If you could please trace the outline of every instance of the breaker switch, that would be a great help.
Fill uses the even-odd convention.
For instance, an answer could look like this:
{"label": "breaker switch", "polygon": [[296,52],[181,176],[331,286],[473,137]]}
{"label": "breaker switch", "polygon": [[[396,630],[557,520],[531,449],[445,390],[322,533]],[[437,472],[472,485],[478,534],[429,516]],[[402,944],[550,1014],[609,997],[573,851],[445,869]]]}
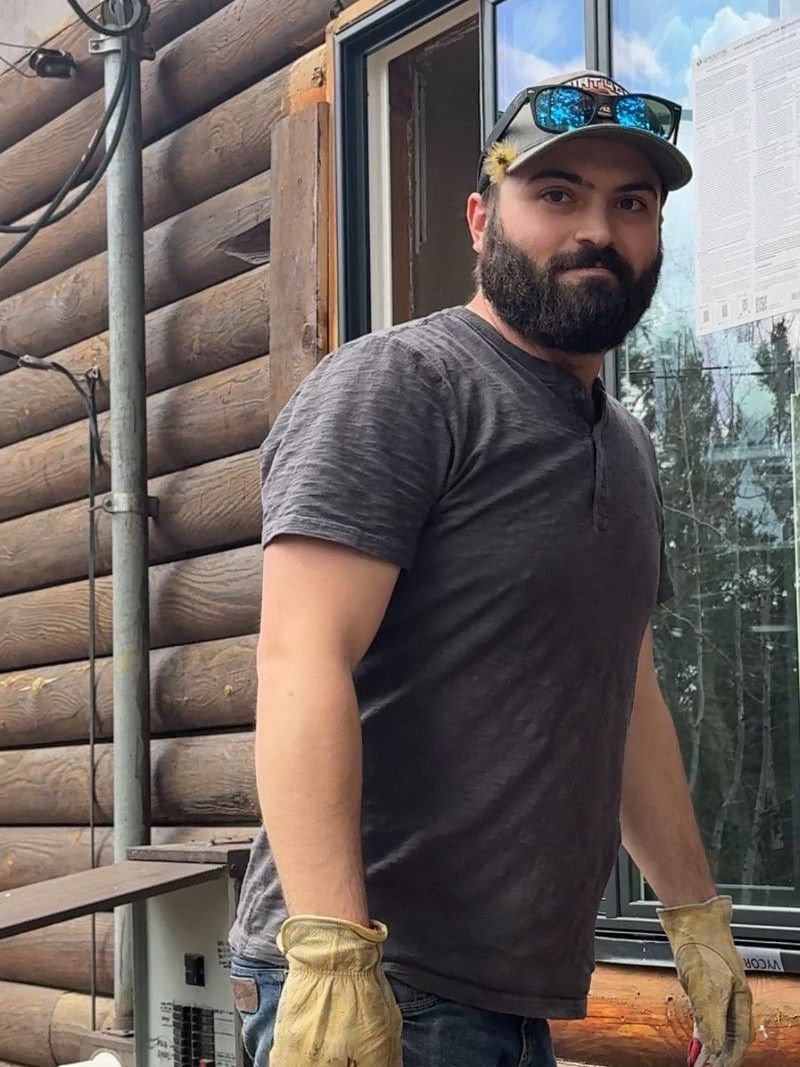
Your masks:
{"label": "breaker switch", "polygon": [[205,963],[203,955],[186,953],[184,957],[185,981],[187,985],[196,986],[205,986]]}

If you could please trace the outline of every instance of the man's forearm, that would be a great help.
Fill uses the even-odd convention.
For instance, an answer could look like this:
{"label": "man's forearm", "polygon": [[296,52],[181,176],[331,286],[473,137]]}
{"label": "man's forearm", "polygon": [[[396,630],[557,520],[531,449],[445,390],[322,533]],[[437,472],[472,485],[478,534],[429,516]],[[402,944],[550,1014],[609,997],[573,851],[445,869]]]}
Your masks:
{"label": "man's forearm", "polygon": [[256,771],[259,800],[289,913],[320,915],[348,919],[368,926],[369,919],[364,882],[361,836],[362,749],[360,720],[351,672],[345,661],[306,656],[260,656],[256,740]]}
{"label": "man's forearm", "polygon": [[715,895],[716,890],[698,829],[675,728],[670,714],[656,687],[655,691],[639,694],[629,730],[625,760],[621,817],[622,836],[624,845],[663,904],[668,907],[704,901]]}

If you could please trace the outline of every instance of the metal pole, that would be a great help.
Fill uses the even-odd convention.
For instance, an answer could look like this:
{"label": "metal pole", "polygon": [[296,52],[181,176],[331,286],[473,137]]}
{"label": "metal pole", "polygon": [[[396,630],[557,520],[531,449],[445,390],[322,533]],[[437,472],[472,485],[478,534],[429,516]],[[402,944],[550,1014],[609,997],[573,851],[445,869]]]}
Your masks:
{"label": "metal pole", "polygon": [[[107,103],[118,78],[123,57],[122,47],[128,47],[131,85],[123,133],[107,175],[108,280],[110,356],[111,470],[112,556],[113,583],[114,861],[125,860],[128,847],[150,843],[148,526],[142,176],[141,141],[140,60],[135,39],[130,46],[120,45],[121,38],[103,38],[97,48],[105,53],[105,87]],[[128,1030],[133,1028],[132,907],[115,909],[115,1009],[117,1029]],[[133,14],[129,0],[113,0],[109,6],[114,24],[121,25]],[[107,141],[117,124],[111,121]]]}

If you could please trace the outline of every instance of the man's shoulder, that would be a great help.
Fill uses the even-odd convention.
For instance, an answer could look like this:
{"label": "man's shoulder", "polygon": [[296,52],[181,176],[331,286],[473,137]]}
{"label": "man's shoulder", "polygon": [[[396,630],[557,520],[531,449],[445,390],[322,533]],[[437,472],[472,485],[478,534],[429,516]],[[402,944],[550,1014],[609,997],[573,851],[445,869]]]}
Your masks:
{"label": "man's shoulder", "polygon": [[652,436],[643,421],[632,413],[615,397],[608,395],[607,402],[611,412],[618,423],[625,427],[636,441],[650,449],[652,445]]}
{"label": "man's shoulder", "polygon": [[448,308],[423,317],[375,331],[346,342],[326,356],[321,365],[326,363],[330,369],[357,366],[363,361],[365,366],[367,361],[377,370],[405,369],[411,366],[424,366],[443,376],[448,343],[452,344],[454,326],[459,321],[457,308]]}

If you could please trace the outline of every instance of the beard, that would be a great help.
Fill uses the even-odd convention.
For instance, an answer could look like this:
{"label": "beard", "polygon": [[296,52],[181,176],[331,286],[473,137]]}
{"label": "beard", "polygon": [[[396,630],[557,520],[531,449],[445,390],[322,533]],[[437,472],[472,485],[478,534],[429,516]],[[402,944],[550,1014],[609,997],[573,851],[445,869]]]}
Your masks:
{"label": "beard", "polygon": [[[655,260],[637,277],[626,260],[613,248],[586,247],[575,252],[555,254],[544,267],[539,267],[506,236],[497,217],[496,209],[492,208],[486,226],[484,248],[476,268],[477,279],[485,295],[503,320],[524,338],[543,347],[571,354],[600,354],[618,346],[637,324],[650,305],[657,286],[663,259],[661,240]],[[570,269],[599,266],[610,269],[616,278],[590,277],[575,283],[562,280],[559,274]]]}

